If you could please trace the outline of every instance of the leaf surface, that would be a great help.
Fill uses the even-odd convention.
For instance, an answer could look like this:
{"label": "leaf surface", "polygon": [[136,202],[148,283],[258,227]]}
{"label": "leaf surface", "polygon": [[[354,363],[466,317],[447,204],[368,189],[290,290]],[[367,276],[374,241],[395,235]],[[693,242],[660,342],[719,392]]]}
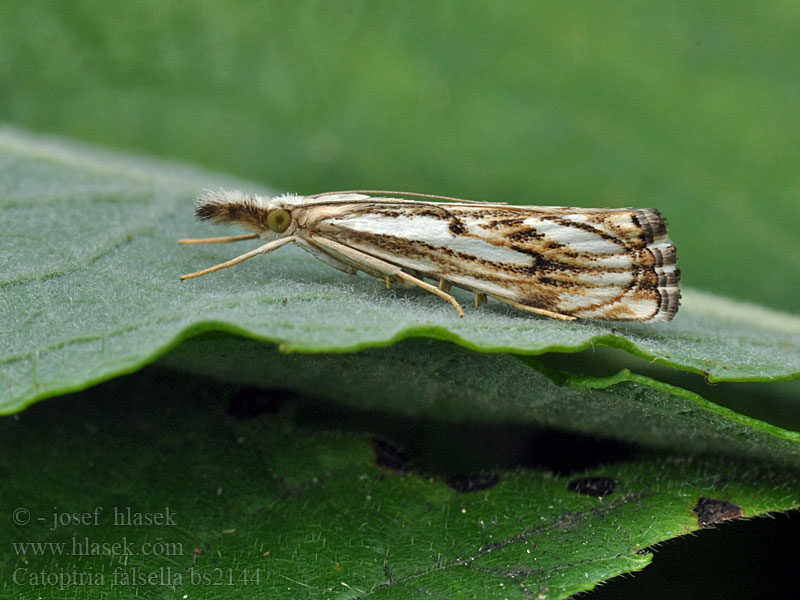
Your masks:
{"label": "leaf surface", "polygon": [[[5,458],[0,479],[0,511],[13,517],[0,521],[0,535],[11,543],[0,545],[0,592],[27,600],[57,591],[87,598],[145,598],[326,597],[414,598],[424,596],[503,598],[564,598],[621,573],[641,569],[651,561],[648,546],[700,529],[699,518],[752,516],[800,505],[797,439],[788,447],[777,432],[727,418],[706,420],[702,411],[686,411],[681,426],[667,428],[685,434],[657,450],[642,449],[576,472],[557,473],[545,467],[497,468],[457,480],[412,469],[391,469],[375,464],[375,447],[367,435],[343,432],[359,415],[337,419],[333,430],[319,417],[333,407],[319,404],[311,412],[308,398],[268,397],[264,411],[243,400],[241,387],[152,369],[13,416],[0,420],[0,450]],[[624,404],[658,412],[660,403],[686,406],[685,399],[639,393],[636,386],[608,380],[601,393],[605,400],[585,395],[586,403]],[[725,440],[724,455],[698,457],[681,445],[697,425]],[[528,388],[533,398],[549,394],[554,384],[523,365],[516,366],[529,373]],[[755,457],[753,440],[758,437],[781,460],[769,464]],[[465,351],[441,344],[439,357],[457,365]],[[450,446],[457,451],[480,449],[475,435]],[[581,401],[565,388],[564,416]],[[540,405],[527,409],[528,417],[553,411]],[[384,428],[386,422],[372,411],[372,430]],[[501,454],[516,444],[507,437],[496,450]],[[276,367],[309,357],[283,357]],[[458,491],[470,480],[478,484],[472,492]],[[145,523],[146,515],[162,514],[159,522]]]}

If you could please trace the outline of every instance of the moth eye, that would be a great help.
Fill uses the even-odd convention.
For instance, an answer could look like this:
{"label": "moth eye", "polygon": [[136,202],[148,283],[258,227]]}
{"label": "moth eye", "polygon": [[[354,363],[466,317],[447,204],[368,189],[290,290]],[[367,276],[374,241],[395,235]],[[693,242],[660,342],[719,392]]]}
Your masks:
{"label": "moth eye", "polygon": [[291,215],[286,209],[277,209],[276,210],[270,211],[267,218],[267,224],[270,230],[277,233],[282,233],[287,230],[291,222]]}

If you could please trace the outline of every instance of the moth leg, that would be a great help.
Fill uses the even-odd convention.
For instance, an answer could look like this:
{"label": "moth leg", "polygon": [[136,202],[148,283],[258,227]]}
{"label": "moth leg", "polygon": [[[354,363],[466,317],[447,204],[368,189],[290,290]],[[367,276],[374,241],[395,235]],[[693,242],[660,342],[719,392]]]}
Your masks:
{"label": "moth leg", "polygon": [[443,291],[444,292],[448,292],[451,288],[451,284],[445,280],[439,277],[439,281],[438,285],[439,289]]}
{"label": "moth leg", "polygon": [[[425,281],[425,276],[416,271],[409,269],[406,270],[404,270],[405,273],[415,278],[415,279]],[[404,289],[413,289],[417,285],[406,280],[398,280],[397,283]]]}
{"label": "moth leg", "polygon": [[442,298],[451,304],[456,309],[460,318],[464,316],[463,309],[453,296],[426,282],[405,272],[398,266],[365,253],[330,239],[316,235],[311,235],[310,238],[313,243],[326,248],[348,259],[362,270],[376,272],[382,274],[386,277],[394,277],[426,290]]}
{"label": "moth leg", "polygon": [[216,243],[226,243],[258,238],[258,234],[252,233],[254,234],[248,234],[231,236],[204,238],[197,238],[179,239],[177,244],[184,245],[192,245]]}
{"label": "moth leg", "polygon": [[474,300],[475,302],[475,306],[477,309],[482,301],[484,303],[488,302],[486,293],[477,293],[476,291]]}
{"label": "moth leg", "polygon": [[235,258],[211,267],[192,273],[184,275],[180,277],[181,281],[188,279],[197,277],[226,268],[231,267],[257,255],[262,254],[266,254],[283,246],[294,241],[294,236],[289,236],[272,241]]}
{"label": "moth leg", "polygon": [[385,282],[387,290],[391,289],[391,279],[389,275],[388,274],[385,278]]}
{"label": "moth leg", "polygon": [[489,295],[499,301],[521,310],[556,319],[566,321],[572,321],[577,320],[576,317],[565,315],[544,309],[537,308],[529,306],[506,299],[493,295]]}
{"label": "moth leg", "polygon": [[464,316],[463,309],[453,296],[444,292],[435,286],[434,286],[412,276],[400,270],[395,276],[430,292],[442,298],[450,303],[457,311],[460,318]]}

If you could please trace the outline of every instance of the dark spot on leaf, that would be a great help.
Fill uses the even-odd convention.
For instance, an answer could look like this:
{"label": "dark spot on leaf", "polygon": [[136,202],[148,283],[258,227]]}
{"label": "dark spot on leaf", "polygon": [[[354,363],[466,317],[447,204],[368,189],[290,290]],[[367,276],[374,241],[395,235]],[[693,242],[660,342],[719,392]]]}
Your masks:
{"label": "dark spot on leaf", "polygon": [[692,509],[698,516],[698,524],[702,527],[706,527],[722,521],[738,519],[742,517],[742,511],[740,506],[723,500],[700,497],[697,503]]}
{"label": "dark spot on leaf", "polygon": [[453,475],[445,477],[445,483],[459,493],[470,493],[484,490],[495,486],[500,481],[500,476],[496,474],[482,474],[478,475],[469,475],[465,476],[457,475]]}
{"label": "dark spot on leaf", "polygon": [[375,461],[377,465],[401,472],[405,472],[410,470],[410,458],[408,454],[399,448],[387,441],[373,436],[371,439],[373,450],[375,454]]}
{"label": "dark spot on leaf", "polygon": [[616,480],[605,477],[587,477],[570,481],[567,486],[568,491],[584,495],[600,498],[607,496],[613,493],[616,485]]}
{"label": "dark spot on leaf", "polygon": [[262,390],[257,388],[243,388],[236,393],[231,399],[227,411],[228,415],[238,419],[248,419],[257,417],[264,414],[271,414],[276,412],[281,408],[283,398],[280,392]]}

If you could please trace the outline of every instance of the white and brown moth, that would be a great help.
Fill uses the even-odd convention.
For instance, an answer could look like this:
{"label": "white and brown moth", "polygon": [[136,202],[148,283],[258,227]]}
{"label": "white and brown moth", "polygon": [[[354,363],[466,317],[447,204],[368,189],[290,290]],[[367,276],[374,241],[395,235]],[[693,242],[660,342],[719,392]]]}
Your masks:
{"label": "white and brown moth", "polygon": [[476,306],[491,297],[522,310],[563,320],[579,318],[625,321],[670,321],[679,309],[679,271],[676,267],[676,251],[667,234],[665,221],[656,209],[605,209],[526,206],[474,202],[439,196],[393,192],[351,191],[302,196],[288,194],[270,197],[234,191],[204,191],[196,201],[195,213],[198,219],[244,226],[251,234],[215,238],[178,240],[182,244],[229,242],[258,238],[270,240],[265,244],[224,263],[180,277],[184,280],[220,270],[293,242],[331,266],[351,274],[361,271],[385,282],[388,288],[394,281],[420,287],[450,302],[462,317],[463,309],[448,291],[454,285],[474,292]]}

